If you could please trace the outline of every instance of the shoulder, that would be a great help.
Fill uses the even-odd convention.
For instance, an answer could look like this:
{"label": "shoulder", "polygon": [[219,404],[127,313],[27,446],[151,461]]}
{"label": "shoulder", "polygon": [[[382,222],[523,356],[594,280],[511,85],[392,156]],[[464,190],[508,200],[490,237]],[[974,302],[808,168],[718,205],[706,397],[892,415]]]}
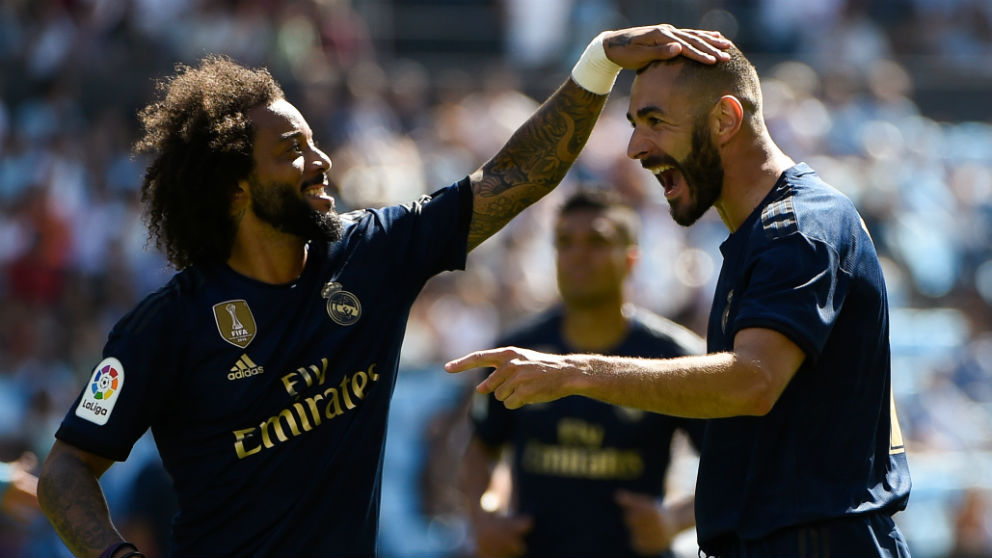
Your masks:
{"label": "shoulder", "polygon": [[183,305],[190,301],[202,290],[206,280],[202,272],[194,267],[178,272],[167,284],[143,298],[136,306],[121,318],[112,330],[112,335],[127,335],[136,336],[153,335],[160,331],[172,328],[182,329]]}
{"label": "shoulder", "polygon": [[650,337],[662,343],[674,344],[684,355],[697,354],[704,354],[706,350],[706,344],[703,338],[688,328],[643,308],[631,307],[630,311],[631,321],[636,331],[643,335]]}
{"label": "shoulder", "polygon": [[843,230],[860,225],[860,217],[852,201],[838,189],[827,183],[811,168],[803,162],[785,171],[784,179],[776,189],[768,203],[762,210],[757,225],[767,238],[780,238],[797,232],[812,239],[822,240],[833,238]]}

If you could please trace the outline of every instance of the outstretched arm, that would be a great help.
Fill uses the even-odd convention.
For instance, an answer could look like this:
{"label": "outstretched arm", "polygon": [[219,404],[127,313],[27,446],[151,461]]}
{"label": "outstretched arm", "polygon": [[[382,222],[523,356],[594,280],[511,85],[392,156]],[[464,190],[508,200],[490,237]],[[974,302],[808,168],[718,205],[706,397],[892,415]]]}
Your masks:
{"label": "outstretched arm", "polygon": [[77,556],[98,556],[113,545],[124,540],[112,523],[106,501],[98,480],[113,462],[57,440],[43,465],[38,484],[38,498],[42,509],[70,551]]}
{"label": "outstretched arm", "polygon": [[470,176],[474,197],[474,205],[468,240],[469,251],[498,231],[517,214],[552,190],[563,178],[585,144],[606,101],[612,82],[620,68],[637,69],[657,59],[665,59],[683,55],[702,62],[713,63],[727,55],[720,49],[728,48],[731,43],[715,32],[676,29],[668,24],[607,32],[596,38],[568,80],[518,129],[496,155]]}
{"label": "outstretched arm", "polygon": [[454,372],[485,366],[496,369],[476,388],[479,393],[491,393],[509,409],[515,409],[527,404],[547,402],[569,395],[581,395],[613,404],[632,407],[669,415],[696,418],[714,418],[747,415],[761,416],[768,413],[805,359],[803,351],[785,335],[773,330],[761,328],[748,328],[736,333],[733,352],[663,359],[648,359],[595,355],[550,355],[526,349],[502,348],[475,352],[447,363],[444,369]]}

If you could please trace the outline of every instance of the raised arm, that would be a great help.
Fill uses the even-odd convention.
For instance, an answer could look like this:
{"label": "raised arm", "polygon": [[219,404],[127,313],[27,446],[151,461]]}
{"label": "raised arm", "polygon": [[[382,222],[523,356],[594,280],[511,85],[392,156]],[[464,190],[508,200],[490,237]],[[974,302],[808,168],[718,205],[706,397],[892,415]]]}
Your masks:
{"label": "raised arm", "polygon": [[113,462],[60,441],[56,441],[44,464],[40,475],[37,489],[39,502],[43,511],[71,552],[77,556],[98,556],[113,545],[124,540],[112,523],[106,501],[98,480]]}
{"label": "raised arm", "polygon": [[573,70],[572,75],[511,137],[499,152],[470,176],[474,197],[474,206],[468,240],[469,251],[498,231],[516,215],[556,187],[576,159],[587,140],[603,108],[614,79],[621,68],[637,69],[654,60],[683,55],[703,62],[712,63],[726,56],[722,50],[731,44],[716,32],[677,29],[667,24],[604,32],[593,41]]}

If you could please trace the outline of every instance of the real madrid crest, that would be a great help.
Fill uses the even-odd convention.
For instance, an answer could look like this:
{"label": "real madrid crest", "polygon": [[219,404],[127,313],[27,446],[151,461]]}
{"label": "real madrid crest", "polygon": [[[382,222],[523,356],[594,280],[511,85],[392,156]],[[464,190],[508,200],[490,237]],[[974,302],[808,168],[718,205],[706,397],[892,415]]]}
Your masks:
{"label": "real madrid crest", "polygon": [[321,297],[327,300],[326,305],[326,309],[329,316],[334,322],[340,325],[345,326],[351,325],[357,322],[361,315],[362,311],[362,306],[356,295],[343,289],[341,283],[330,281],[324,285],[321,291]]}

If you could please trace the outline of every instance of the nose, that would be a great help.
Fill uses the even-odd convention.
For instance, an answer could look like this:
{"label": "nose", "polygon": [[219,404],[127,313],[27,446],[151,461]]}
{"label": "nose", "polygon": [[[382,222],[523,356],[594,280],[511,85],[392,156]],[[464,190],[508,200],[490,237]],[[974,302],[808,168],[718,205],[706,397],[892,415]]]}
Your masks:
{"label": "nose", "polygon": [[632,131],[627,148],[627,156],[632,159],[637,160],[643,159],[647,156],[649,148],[649,144],[636,128]]}
{"label": "nose", "polygon": [[321,150],[314,147],[314,150],[316,157],[314,160],[314,164],[323,171],[329,170],[332,166],[332,162],[328,155]]}

